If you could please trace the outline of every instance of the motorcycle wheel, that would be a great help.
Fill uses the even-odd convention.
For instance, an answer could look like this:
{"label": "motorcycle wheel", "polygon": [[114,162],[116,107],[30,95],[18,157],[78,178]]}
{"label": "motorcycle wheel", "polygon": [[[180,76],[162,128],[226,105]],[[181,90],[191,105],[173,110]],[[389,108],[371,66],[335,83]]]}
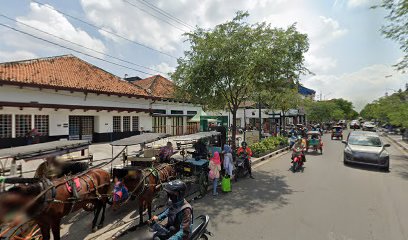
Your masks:
{"label": "motorcycle wheel", "polygon": [[298,163],[296,162],[294,162],[292,166],[292,170],[294,174],[296,172],[298,167]]}

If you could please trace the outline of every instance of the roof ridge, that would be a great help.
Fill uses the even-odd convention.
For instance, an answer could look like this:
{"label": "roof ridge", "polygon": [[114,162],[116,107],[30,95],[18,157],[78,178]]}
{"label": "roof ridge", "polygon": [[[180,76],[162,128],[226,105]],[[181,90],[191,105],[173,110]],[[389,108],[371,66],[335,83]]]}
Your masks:
{"label": "roof ridge", "polygon": [[80,59],[72,54],[66,54],[62,55],[58,55],[49,57],[35,58],[19,60],[15,61],[5,62],[0,62],[0,65],[10,64],[25,63],[30,63],[34,61],[44,61],[49,60],[62,58],[67,57],[72,57]]}

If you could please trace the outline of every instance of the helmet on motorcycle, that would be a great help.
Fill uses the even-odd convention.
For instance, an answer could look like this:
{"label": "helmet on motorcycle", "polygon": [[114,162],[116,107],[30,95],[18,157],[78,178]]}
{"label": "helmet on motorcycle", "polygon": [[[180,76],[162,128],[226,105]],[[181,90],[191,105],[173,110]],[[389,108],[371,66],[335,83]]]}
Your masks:
{"label": "helmet on motorcycle", "polygon": [[178,202],[184,198],[187,188],[186,184],[183,181],[179,180],[174,180],[163,184],[163,190],[167,192],[168,196],[171,200],[174,203]]}
{"label": "helmet on motorcycle", "polygon": [[247,144],[244,140],[241,144],[242,147],[247,147]]}

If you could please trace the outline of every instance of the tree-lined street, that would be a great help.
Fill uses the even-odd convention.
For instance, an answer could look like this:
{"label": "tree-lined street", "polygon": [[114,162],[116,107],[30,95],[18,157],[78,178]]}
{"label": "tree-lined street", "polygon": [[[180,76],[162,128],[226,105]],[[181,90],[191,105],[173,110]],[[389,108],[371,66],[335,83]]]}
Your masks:
{"label": "tree-lined street", "polygon": [[[342,156],[344,145],[340,141],[330,140],[327,134],[324,138],[325,150],[323,155],[316,155],[312,153],[307,156],[304,172],[293,173],[289,170],[290,162],[289,154],[265,161],[255,166],[255,180],[249,179],[244,179],[233,186],[233,191],[216,198],[209,196],[193,202],[194,211],[195,215],[207,214],[211,217],[209,230],[213,232],[216,240],[237,239],[262,239],[295,240],[299,239],[330,240],[388,239],[399,240],[408,239],[408,207],[408,192],[403,190],[408,187],[408,157],[406,153],[393,145],[389,150],[391,157],[391,167],[390,172],[383,172],[373,168],[357,166],[344,166]],[[150,239],[146,228],[139,232],[130,234],[122,239],[133,239],[143,232],[146,237],[137,239]],[[384,142],[389,142],[388,138],[383,138]]]}

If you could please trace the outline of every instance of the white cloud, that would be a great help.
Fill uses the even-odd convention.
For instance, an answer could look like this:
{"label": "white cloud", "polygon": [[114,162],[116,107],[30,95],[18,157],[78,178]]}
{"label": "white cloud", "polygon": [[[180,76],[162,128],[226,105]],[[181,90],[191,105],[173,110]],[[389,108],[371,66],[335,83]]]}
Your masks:
{"label": "white cloud", "polygon": [[156,74],[164,75],[162,76],[169,77],[168,73],[171,73],[175,71],[175,68],[170,66],[169,65],[168,63],[164,62],[161,63],[157,65],[152,67],[152,68],[157,70],[159,72]]}
{"label": "white cloud", "polygon": [[352,8],[364,6],[368,6],[368,5],[370,2],[370,0],[348,0],[347,5],[350,8]]}
{"label": "white cloud", "polygon": [[37,55],[31,52],[18,50],[16,51],[0,51],[0,62],[19,61],[19,60],[28,59],[34,59],[38,57]]}
{"label": "white cloud", "polygon": [[[16,17],[16,20],[28,25],[70,41],[81,45],[88,48],[94,49],[103,53],[107,51],[106,47],[101,40],[91,37],[87,32],[75,27],[61,14],[56,11],[50,6],[41,6],[36,3],[30,3],[30,12],[25,16]],[[92,51],[80,47],[50,36],[23,25],[24,24],[17,23],[20,29],[38,36],[43,37],[52,41],[71,48],[90,53],[93,55],[102,57]],[[30,43],[31,47],[35,49],[36,45]],[[29,42],[33,42],[31,38]],[[51,45],[47,44],[45,45],[49,46]]]}
{"label": "white cloud", "polygon": [[[329,95],[325,98],[344,98],[353,102],[357,110],[361,110],[364,105],[384,95],[388,88],[390,92],[395,91],[393,89],[397,90],[401,87],[403,83],[408,82],[408,76],[395,71],[392,66],[378,64],[365,67],[355,72],[339,75],[319,75],[313,76],[305,80],[304,82],[306,86],[316,90],[319,95],[321,91],[323,95]],[[384,77],[391,75],[393,77],[386,78]]]}

